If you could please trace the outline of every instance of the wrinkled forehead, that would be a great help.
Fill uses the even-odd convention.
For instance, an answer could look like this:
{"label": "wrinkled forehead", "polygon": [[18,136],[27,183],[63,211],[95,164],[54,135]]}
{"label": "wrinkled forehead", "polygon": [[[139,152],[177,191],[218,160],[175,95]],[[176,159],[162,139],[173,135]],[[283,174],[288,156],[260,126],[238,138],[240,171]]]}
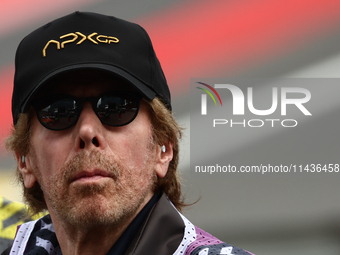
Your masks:
{"label": "wrinkled forehead", "polygon": [[110,91],[131,91],[136,93],[138,91],[131,84],[122,78],[116,75],[107,72],[95,70],[79,70],[75,71],[64,73],[58,76],[46,84],[42,90],[38,94],[35,98],[40,98],[46,96],[57,94],[64,94],[71,95],[77,97],[84,97],[97,96]]}

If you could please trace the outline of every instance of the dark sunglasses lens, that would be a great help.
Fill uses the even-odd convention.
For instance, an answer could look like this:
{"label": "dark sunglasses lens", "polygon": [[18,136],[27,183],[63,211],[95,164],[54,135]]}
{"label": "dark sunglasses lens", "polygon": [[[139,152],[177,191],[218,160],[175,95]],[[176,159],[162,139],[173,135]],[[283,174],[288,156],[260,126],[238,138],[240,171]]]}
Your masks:
{"label": "dark sunglasses lens", "polygon": [[77,120],[78,116],[77,115],[77,105],[76,101],[70,98],[63,98],[55,100],[50,103],[42,103],[37,113],[38,114],[38,118],[42,125],[49,129],[56,130],[62,130],[68,128],[74,124]]}
{"label": "dark sunglasses lens", "polygon": [[98,116],[102,122],[110,126],[122,126],[127,124],[131,122],[136,116],[138,112],[140,100],[131,95],[103,95],[98,101],[96,107]]}

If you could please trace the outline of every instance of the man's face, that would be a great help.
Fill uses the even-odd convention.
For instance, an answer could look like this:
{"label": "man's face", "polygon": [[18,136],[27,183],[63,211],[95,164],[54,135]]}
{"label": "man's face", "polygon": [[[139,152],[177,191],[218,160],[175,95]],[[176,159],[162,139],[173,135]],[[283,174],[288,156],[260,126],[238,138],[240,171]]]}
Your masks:
{"label": "man's face", "polygon": [[[63,131],[52,131],[42,126],[35,115],[32,120],[31,146],[24,168],[27,174],[23,174],[26,188],[32,187],[35,181],[39,182],[44,193],[45,200],[52,217],[58,218],[76,226],[116,223],[135,216],[153,195],[153,189],[157,174],[161,177],[165,175],[168,164],[170,160],[164,161],[160,147],[153,143],[151,122],[149,105],[142,100],[137,118],[127,125],[119,127],[112,127],[102,124],[92,109],[90,102],[85,102],[79,119],[75,125]],[[67,94],[76,97],[94,97],[116,89],[122,89],[121,83],[112,88],[112,79],[87,79],[86,83],[75,81],[71,78],[71,82],[65,82],[58,84],[56,93]]]}

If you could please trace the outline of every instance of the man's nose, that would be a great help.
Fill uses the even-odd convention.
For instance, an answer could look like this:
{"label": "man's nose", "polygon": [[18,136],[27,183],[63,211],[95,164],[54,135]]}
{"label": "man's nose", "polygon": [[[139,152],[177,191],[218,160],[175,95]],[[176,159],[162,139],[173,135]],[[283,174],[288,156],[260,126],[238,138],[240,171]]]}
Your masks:
{"label": "man's nose", "polygon": [[105,147],[104,130],[105,128],[93,110],[90,102],[84,103],[82,111],[80,115],[77,123],[75,127],[75,132],[77,132],[76,137],[76,150],[89,149],[97,148],[102,149]]}

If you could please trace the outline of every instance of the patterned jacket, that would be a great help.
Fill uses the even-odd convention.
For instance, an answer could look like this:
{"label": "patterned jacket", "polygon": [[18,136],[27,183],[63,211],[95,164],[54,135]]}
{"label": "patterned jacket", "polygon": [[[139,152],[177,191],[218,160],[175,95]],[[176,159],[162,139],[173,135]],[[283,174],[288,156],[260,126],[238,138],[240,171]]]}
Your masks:
{"label": "patterned jacket", "polygon": [[[130,243],[124,255],[181,255],[215,255],[219,254],[232,255],[255,255],[251,253],[221,241],[215,237],[195,226],[180,213],[175,208],[165,195],[162,196],[152,209]],[[29,240],[34,236],[34,245],[39,246],[40,250],[39,254],[61,254],[60,248],[55,235],[53,225],[48,215],[35,221],[26,223],[19,228],[10,253],[11,255],[18,254],[28,254],[32,244],[29,244]],[[44,233],[43,236],[36,233]]]}

